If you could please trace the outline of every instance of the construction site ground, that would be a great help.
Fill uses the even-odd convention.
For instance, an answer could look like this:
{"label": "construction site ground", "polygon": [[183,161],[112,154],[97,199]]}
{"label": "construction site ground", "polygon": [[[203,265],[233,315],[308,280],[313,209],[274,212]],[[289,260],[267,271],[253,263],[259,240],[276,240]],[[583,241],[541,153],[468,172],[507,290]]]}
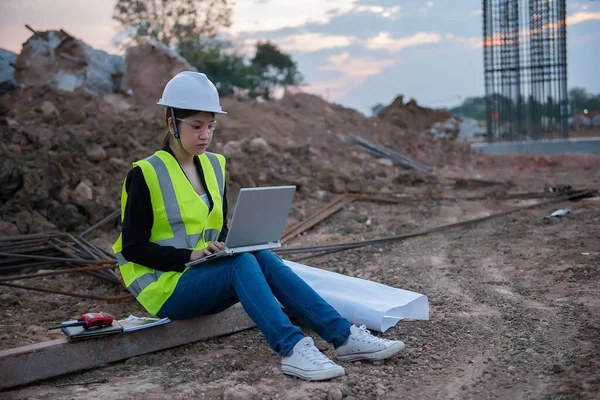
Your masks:
{"label": "construction site ground", "polygon": [[[596,197],[530,209],[464,228],[310,259],[305,264],[428,295],[431,308],[430,321],[402,321],[381,336],[405,341],[406,349],[399,355],[378,365],[366,362],[345,364],[346,376],[327,382],[307,382],[284,376],[279,369],[279,356],[270,350],[258,328],[134,358],[0,393],[0,398],[21,399],[190,399],[341,399],[452,398],[593,399],[600,398],[600,202]],[[552,185],[567,184],[577,189],[600,188],[600,155],[494,156],[473,153],[465,143],[438,141],[306,95],[293,95],[271,104],[228,99],[224,107],[230,113],[215,134],[214,150],[228,155],[229,195],[233,203],[240,186],[295,183],[299,188],[288,224],[302,221],[344,192],[415,195],[395,204],[361,201],[353,202],[285,246],[323,245],[382,237],[472,219],[545,200],[541,199],[501,199],[508,193],[543,192]],[[118,208],[121,182],[132,161],[152,154],[164,132],[164,120],[135,109],[124,111],[116,105],[47,92],[25,91],[7,99],[0,146],[9,161],[2,164],[4,183],[11,193],[0,206],[4,235],[33,233],[53,229],[79,232]],[[89,311],[104,310],[120,318],[130,314],[145,316],[144,310],[133,300],[113,303],[0,287],[0,350],[62,337],[47,327]],[[82,273],[28,280],[32,286],[100,295],[122,295],[124,288]],[[421,174],[371,157],[343,138],[351,132],[390,147],[435,168],[434,174]],[[119,232],[116,221],[93,232],[88,239],[108,252]],[[563,218],[543,219],[547,215],[564,206],[573,210]],[[332,349],[320,339],[316,345],[332,358]],[[55,107],[45,106],[47,113],[39,111],[44,101],[51,101]],[[479,200],[459,199],[473,196],[485,196]]]}
{"label": "construction site ground", "polygon": [[[596,197],[571,203],[560,203],[501,217],[469,228],[356,250],[304,261],[313,266],[426,294],[431,302],[431,321],[403,321],[382,336],[405,341],[406,349],[399,355],[377,366],[368,362],[345,364],[346,376],[329,382],[306,382],[284,376],[278,368],[279,357],[269,349],[261,333],[256,328],[217,339],[192,344],[36,384],[4,393],[5,398],[135,399],[194,398],[219,399],[270,398],[274,399],[497,398],[554,399],[562,395],[567,399],[595,399],[600,393],[600,243],[599,239],[600,203]],[[324,244],[372,238],[480,217],[541,200],[439,200],[431,199],[394,204],[355,202],[291,243],[295,245]],[[101,308],[116,315],[143,313],[134,301],[108,304],[3,288],[2,348],[59,337],[46,331],[45,326],[82,310]],[[577,166],[521,170],[480,170],[485,179],[440,179],[445,195],[461,196],[539,190],[557,180],[581,187],[599,185],[598,159],[588,157]],[[90,280],[81,275],[67,278],[51,278],[60,289],[83,290]],[[574,210],[564,218],[546,220],[542,217],[564,206]],[[93,241],[106,246],[113,236],[105,232]],[[400,192],[421,192],[426,188],[397,186]],[[333,357],[330,346],[318,339],[317,346]],[[116,294],[115,288],[106,283],[105,294]],[[515,157],[526,163],[526,157]]]}

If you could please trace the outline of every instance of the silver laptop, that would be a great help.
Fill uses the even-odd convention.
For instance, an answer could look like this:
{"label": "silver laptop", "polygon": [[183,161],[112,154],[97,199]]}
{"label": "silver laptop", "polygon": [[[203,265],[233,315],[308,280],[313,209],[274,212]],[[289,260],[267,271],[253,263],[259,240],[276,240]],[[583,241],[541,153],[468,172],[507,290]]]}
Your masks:
{"label": "silver laptop", "polygon": [[280,241],[284,231],[295,193],[296,186],[278,186],[274,187],[241,188],[228,234],[225,243],[225,250],[213,253],[196,260],[186,263],[188,267],[195,266],[222,257],[240,253],[257,251],[277,248],[281,246]]}

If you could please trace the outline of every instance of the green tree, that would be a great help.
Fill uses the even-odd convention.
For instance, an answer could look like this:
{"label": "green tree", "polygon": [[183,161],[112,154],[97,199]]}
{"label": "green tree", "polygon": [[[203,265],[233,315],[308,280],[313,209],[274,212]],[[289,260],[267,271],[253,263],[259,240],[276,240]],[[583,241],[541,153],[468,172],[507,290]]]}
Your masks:
{"label": "green tree", "polygon": [[212,37],[218,32],[220,28],[230,26],[230,22],[232,10],[229,0],[117,0],[113,10],[113,19],[119,23],[124,30],[125,35],[138,42],[143,38],[152,38],[167,45],[175,45],[184,40],[197,40],[201,38]]}
{"label": "green tree", "polygon": [[572,107],[573,112],[578,112],[582,111],[586,109],[591,110],[600,110],[600,94],[596,95],[590,94],[583,88],[575,87],[570,89],[568,93],[569,101]]}
{"label": "green tree", "polygon": [[251,79],[249,69],[245,62],[244,57],[235,53],[233,46],[230,42],[220,41],[214,39],[206,39],[201,42],[197,41],[184,41],[179,44],[177,48],[178,52],[200,71],[207,74],[217,87],[221,96],[233,95],[237,89],[249,89],[251,85]]}
{"label": "green tree", "polygon": [[485,97],[471,97],[466,99],[465,99],[461,105],[451,109],[451,112],[456,115],[472,118],[479,120],[486,120],[486,104]]}
{"label": "green tree", "polygon": [[296,64],[288,54],[281,52],[277,46],[268,41],[264,42],[258,41],[256,47],[256,51],[255,55],[251,61],[249,70],[251,77],[250,93],[252,97],[261,96],[268,100],[274,88],[281,87],[286,88],[292,86],[296,86],[302,83],[303,78],[298,69]]}
{"label": "green tree", "polygon": [[377,103],[377,104],[371,107],[372,116],[375,117],[386,107],[381,103]]}

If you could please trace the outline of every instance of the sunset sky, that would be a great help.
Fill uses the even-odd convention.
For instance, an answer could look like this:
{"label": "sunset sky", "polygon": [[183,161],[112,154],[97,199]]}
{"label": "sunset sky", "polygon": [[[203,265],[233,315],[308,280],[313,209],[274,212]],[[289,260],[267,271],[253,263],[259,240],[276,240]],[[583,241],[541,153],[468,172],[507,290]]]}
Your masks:
{"label": "sunset sky", "polygon": [[[421,104],[433,107],[458,105],[465,97],[484,95],[483,58],[481,46],[482,24],[482,0],[236,0],[232,27],[228,32],[241,46],[252,47],[258,39],[269,39],[291,54],[305,77],[306,91],[319,94],[330,100],[370,115],[370,107],[379,102],[387,104],[399,94],[414,98]],[[17,52],[31,34],[23,25],[28,24],[38,30],[63,29],[94,47],[113,53],[119,53],[112,40],[119,30],[111,18],[114,0],[0,0],[0,47]],[[581,86],[593,93],[600,93],[600,0],[567,1],[568,87]]]}

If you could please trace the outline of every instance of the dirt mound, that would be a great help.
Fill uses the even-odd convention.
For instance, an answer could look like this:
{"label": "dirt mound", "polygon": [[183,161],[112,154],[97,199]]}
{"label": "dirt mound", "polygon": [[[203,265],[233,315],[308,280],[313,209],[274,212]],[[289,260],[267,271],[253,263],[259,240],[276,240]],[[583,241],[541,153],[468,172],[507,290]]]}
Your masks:
{"label": "dirt mound", "polygon": [[450,112],[421,107],[417,104],[415,100],[411,100],[405,104],[403,95],[399,95],[390,105],[386,107],[378,114],[378,118],[386,121],[399,127],[419,131],[430,128],[434,123],[447,121],[453,116]]}
{"label": "dirt mound", "polygon": [[147,42],[134,46],[128,47],[125,56],[125,70],[122,85],[122,91],[131,95],[136,103],[148,106],[155,105],[162,94],[162,89],[171,78],[179,72],[185,71],[196,70],[185,59],[163,44],[149,39]]}
{"label": "dirt mound", "polygon": [[[121,184],[133,161],[146,157],[157,149],[165,132],[162,108],[147,109],[127,104],[124,97],[115,95],[98,98],[89,94],[60,92],[48,87],[17,89],[1,99],[7,114],[0,119],[2,163],[0,167],[0,184],[4,188],[0,208],[5,233],[31,233],[55,228],[78,232],[119,208]],[[358,112],[328,103],[318,97],[306,94],[288,94],[282,100],[262,103],[236,98],[223,98],[223,107],[230,115],[221,118],[210,150],[224,153],[228,158],[229,193],[234,199],[240,187],[262,185],[294,184],[298,186],[298,205],[292,214],[293,218],[299,219],[305,217],[305,207],[323,200],[324,193],[361,192],[402,192],[407,185],[423,186],[436,191],[435,179],[420,179],[419,173],[402,170],[361,151],[347,139],[346,134],[360,135],[401,152],[425,164],[440,166],[448,162],[458,165],[470,162],[472,155],[468,145],[436,140],[431,137],[410,132],[374,118],[366,118]]]}

